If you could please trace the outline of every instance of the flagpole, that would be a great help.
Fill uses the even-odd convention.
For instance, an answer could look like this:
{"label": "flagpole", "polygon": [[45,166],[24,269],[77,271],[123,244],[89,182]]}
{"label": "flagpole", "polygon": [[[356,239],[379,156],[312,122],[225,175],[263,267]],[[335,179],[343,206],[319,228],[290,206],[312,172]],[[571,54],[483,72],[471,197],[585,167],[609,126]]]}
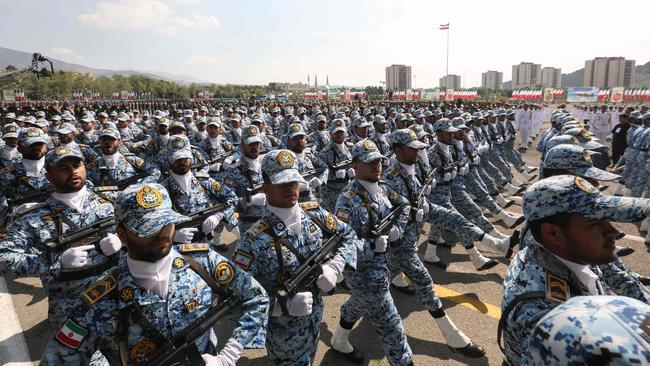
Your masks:
{"label": "flagpole", "polygon": [[449,36],[450,30],[449,23],[447,23],[447,50],[446,67],[446,76],[448,77],[449,73],[448,75],[449,56]]}

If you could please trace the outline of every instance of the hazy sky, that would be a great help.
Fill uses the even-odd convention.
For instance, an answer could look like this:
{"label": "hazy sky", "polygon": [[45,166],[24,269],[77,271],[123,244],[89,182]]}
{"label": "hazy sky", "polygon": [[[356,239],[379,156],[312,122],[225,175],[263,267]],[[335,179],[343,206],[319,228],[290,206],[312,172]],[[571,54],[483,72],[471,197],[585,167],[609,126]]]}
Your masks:
{"label": "hazy sky", "polygon": [[650,31],[646,19],[650,11],[650,1],[494,1],[292,0],[255,1],[249,0],[216,1],[209,0],[1,0],[0,46],[30,52],[40,52],[56,58],[93,67],[167,72],[194,76],[203,80],[219,83],[265,84],[271,81],[306,82],[308,74],[318,74],[319,83],[324,83],[327,74],[332,85],[379,85],[385,76],[385,66],[395,63],[411,65],[417,87],[434,87],[445,72],[446,32],[438,29],[441,23],[451,23],[449,72],[462,75],[464,87],[480,85],[481,73],[489,69],[504,72],[504,81],[511,79],[511,66],[524,60],[561,68],[564,73],[584,67],[584,61],[598,56],[623,56],[640,64],[650,61]]}

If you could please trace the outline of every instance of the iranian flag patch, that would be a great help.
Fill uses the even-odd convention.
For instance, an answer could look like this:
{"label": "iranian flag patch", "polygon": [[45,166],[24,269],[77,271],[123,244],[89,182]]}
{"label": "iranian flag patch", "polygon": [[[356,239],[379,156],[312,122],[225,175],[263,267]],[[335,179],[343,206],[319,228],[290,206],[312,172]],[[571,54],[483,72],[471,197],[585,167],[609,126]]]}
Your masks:
{"label": "iranian flag patch", "polygon": [[74,349],[78,349],[81,343],[84,339],[88,332],[87,329],[80,326],[74,322],[72,320],[68,319],[59,330],[56,335],[55,338],[64,345],[70,348]]}

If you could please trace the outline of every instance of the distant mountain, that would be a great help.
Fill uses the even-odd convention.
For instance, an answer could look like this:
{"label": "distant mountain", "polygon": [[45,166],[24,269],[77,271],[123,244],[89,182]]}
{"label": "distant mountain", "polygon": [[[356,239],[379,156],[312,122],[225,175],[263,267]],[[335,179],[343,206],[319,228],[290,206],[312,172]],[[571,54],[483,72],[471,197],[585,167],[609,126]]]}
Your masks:
{"label": "distant mountain", "polygon": [[[195,83],[204,84],[209,84],[209,82],[187,75],[180,75],[157,71],[152,72],[135,70],[116,70],[93,68],[82,65],[56,60],[54,56],[46,55],[54,64],[55,71],[60,70],[71,72],[89,73],[98,76],[106,76],[121,75],[125,76],[138,75],[143,75],[152,78],[162,80],[171,81],[183,84]],[[19,68],[28,66],[31,62],[32,54],[30,53],[0,47],[0,70],[10,65]]]}
{"label": "distant mountain", "polygon": [[[561,82],[562,88],[582,86],[584,82],[584,68],[580,69],[570,73],[561,75]],[[644,63],[646,64],[636,66],[635,87],[650,87],[650,62]],[[503,83],[503,88],[507,90],[512,90],[512,81],[507,81]]]}

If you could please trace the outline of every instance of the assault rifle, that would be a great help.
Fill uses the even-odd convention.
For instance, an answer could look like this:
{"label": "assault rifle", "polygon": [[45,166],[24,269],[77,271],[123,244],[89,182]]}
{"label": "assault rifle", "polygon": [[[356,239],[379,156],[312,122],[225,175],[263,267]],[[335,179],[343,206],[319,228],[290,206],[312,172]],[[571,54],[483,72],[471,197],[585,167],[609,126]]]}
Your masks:
{"label": "assault rifle", "polygon": [[33,202],[43,201],[47,199],[54,191],[54,186],[51,184],[47,184],[47,185],[32,191],[22,194],[18,192],[14,198],[9,198],[7,199],[9,207],[15,207],[20,205],[24,203]]}
{"label": "assault rifle", "polygon": [[196,347],[195,341],[202,336],[208,331],[217,323],[232,312],[232,311],[240,301],[234,297],[230,296],[218,304],[213,306],[203,315],[194,322],[186,327],[178,334],[148,357],[146,364],[148,366],[156,366],[205,365],[200,353]]}
{"label": "assault rifle", "polygon": [[99,220],[91,224],[74,231],[62,234],[58,238],[58,240],[46,242],[45,244],[49,249],[57,252],[61,252],[71,247],[93,244],[97,246],[99,242],[104,236],[105,232],[117,224],[113,215]]}
{"label": "assault rifle", "polygon": [[377,223],[375,224],[374,228],[370,229],[368,234],[369,234],[370,239],[374,239],[386,234],[390,231],[391,227],[395,224],[403,212],[409,205],[407,203],[403,203],[392,210],[383,218]]}
{"label": "assault rifle", "polygon": [[[200,227],[204,220],[208,217],[216,213],[224,210],[228,208],[228,203],[220,203],[222,204],[213,205],[197,211],[191,214],[185,215],[190,218],[190,220],[176,225],[177,228],[193,228]],[[212,238],[212,234],[210,233],[206,235],[209,240],[213,239]]]}

